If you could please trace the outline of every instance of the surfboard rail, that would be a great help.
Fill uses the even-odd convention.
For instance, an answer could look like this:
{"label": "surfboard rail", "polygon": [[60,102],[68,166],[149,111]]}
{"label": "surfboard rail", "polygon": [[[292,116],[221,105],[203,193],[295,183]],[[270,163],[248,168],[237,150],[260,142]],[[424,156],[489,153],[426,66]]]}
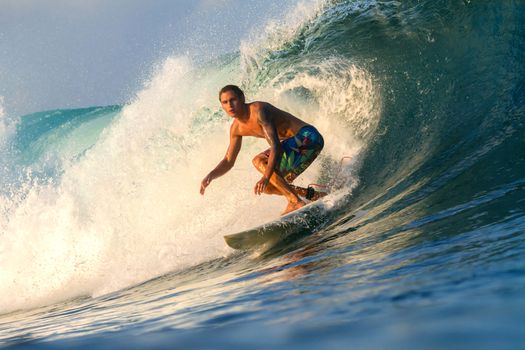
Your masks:
{"label": "surfboard rail", "polygon": [[303,231],[307,233],[319,226],[323,219],[326,205],[322,200],[318,200],[307,205],[297,210],[287,214],[273,221],[237,233],[223,236],[226,242],[231,248],[239,250],[251,250],[259,248],[270,248],[280,242],[293,235],[298,234]]}

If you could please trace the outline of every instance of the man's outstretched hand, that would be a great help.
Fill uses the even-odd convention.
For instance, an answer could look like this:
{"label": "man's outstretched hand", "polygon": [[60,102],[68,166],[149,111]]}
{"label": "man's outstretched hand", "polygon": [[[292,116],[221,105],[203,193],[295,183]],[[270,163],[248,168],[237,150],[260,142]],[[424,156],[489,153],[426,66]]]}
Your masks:
{"label": "man's outstretched hand", "polygon": [[201,183],[200,192],[201,195],[204,195],[206,187],[211,183],[211,176],[208,174],[202,181]]}
{"label": "man's outstretched hand", "polygon": [[262,194],[266,188],[268,184],[269,180],[265,177],[263,176],[256,184],[254,190],[255,194],[258,195]]}

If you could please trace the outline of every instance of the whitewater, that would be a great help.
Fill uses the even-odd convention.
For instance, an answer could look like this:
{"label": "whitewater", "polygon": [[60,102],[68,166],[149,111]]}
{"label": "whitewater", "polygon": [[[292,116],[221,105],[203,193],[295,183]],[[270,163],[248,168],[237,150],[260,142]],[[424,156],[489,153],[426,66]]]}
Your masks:
{"label": "whitewater", "polygon": [[[520,2],[347,1],[302,1],[293,10],[248,34],[237,50],[205,62],[186,55],[174,55],[162,61],[140,91],[124,105],[49,110],[18,117],[7,116],[0,98],[0,346],[54,348],[163,348],[195,346],[209,348],[253,347],[312,348],[324,347],[399,348],[517,348],[525,339],[522,324],[525,314],[525,59],[525,6]],[[204,197],[199,194],[200,181],[225,154],[231,120],[221,110],[217,94],[222,86],[232,83],[242,86],[249,101],[265,100],[318,127],[326,142],[320,157],[294,183],[305,186],[312,183],[334,184],[326,223],[297,239],[267,251],[237,252],[227,246],[222,237],[278,218],[286,202],[277,196],[253,196],[253,186],[260,176],[250,163],[253,156],[268,147],[264,140],[245,138],[234,169],[211,184]]]}

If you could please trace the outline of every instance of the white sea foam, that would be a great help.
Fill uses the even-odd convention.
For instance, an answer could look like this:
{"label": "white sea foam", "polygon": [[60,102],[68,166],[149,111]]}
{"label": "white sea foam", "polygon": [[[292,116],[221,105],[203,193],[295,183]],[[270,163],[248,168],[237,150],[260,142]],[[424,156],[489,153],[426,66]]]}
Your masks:
{"label": "white sea foam", "polygon": [[4,107],[5,106],[4,97],[0,95],[0,147],[6,143],[14,133],[16,123],[12,121],[8,120],[8,117]]}
{"label": "white sea foam", "polygon": [[6,191],[8,184],[13,172],[12,161],[12,151],[10,148],[10,142],[15,134],[16,131],[17,119],[10,118],[5,111],[4,106],[4,100],[3,96],[0,96],[0,187],[0,215],[4,215],[6,208],[10,205],[10,201],[3,198],[2,193]]}
{"label": "white sea foam", "polygon": [[271,20],[267,22],[264,30],[255,30],[249,34],[248,38],[242,41],[240,49],[241,53],[241,66],[244,71],[249,73],[258,70],[260,63],[266,56],[269,52],[277,50],[294,38],[298,31],[307,23],[313,20],[325,7],[328,2],[327,0],[304,0],[298,2],[296,6],[280,20]]}
{"label": "white sea foam", "polygon": [[[0,299],[0,310],[5,311],[20,308],[28,308],[79,295],[100,295],[178,269],[230,253],[221,236],[234,229],[240,229],[277,215],[285,204],[276,198],[254,198],[250,189],[259,177],[251,165],[252,151],[243,151],[235,168],[229,175],[212,182],[204,198],[198,194],[200,180],[223,156],[227,145],[228,119],[202,123],[196,116],[203,108],[218,111],[216,96],[217,86],[225,84],[212,81],[215,77],[206,78],[206,82],[196,82],[195,71],[188,60],[183,58],[169,58],[150,83],[131,104],[124,108],[118,121],[106,132],[102,140],[78,162],[67,167],[58,186],[35,186],[29,190],[23,202],[1,223],[0,258],[2,269],[0,276],[0,294],[9,297]],[[245,148],[257,147],[254,142],[247,142]],[[193,84],[210,87],[197,90]]]}

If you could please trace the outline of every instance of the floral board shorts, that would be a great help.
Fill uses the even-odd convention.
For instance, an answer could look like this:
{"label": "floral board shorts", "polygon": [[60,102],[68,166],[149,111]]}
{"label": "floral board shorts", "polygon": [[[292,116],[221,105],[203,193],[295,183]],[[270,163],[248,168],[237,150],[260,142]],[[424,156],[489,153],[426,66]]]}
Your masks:
{"label": "floral board shorts", "polygon": [[[324,141],[322,136],[315,127],[308,125],[301,128],[296,135],[281,141],[282,155],[277,164],[276,168],[286,181],[290,183],[308,167],[315,159],[321,151],[324,145]],[[270,152],[270,148],[263,153],[269,156]]]}

